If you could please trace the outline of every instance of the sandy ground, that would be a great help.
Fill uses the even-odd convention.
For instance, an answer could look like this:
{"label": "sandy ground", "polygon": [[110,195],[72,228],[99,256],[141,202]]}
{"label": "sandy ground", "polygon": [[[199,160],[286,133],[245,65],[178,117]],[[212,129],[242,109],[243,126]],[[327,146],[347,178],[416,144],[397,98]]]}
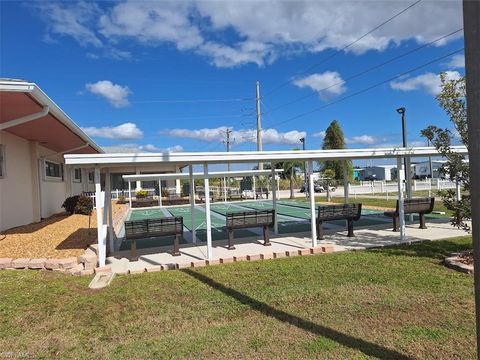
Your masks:
{"label": "sandy ground", "polygon": [[[69,215],[64,213],[51,216],[43,221],[14,228],[7,230],[0,235],[0,258],[4,257],[9,258],[56,258],[77,257],[83,254],[85,249],[92,243],[96,242],[96,212],[94,211],[91,217],[89,230],[89,217],[85,215]],[[124,204],[122,205],[113,203],[113,214],[114,218],[118,215],[127,210],[128,205]]]}

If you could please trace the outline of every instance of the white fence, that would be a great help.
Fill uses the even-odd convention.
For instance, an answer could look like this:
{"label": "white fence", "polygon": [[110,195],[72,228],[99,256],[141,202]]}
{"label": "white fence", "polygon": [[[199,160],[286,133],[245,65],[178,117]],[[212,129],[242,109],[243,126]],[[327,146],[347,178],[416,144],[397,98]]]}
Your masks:
{"label": "white fence", "polygon": [[[349,194],[354,196],[358,195],[369,194],[373,195],[378,194],[386,194],[387,200],[390,193],[394,193],[398,192],[398,186],[397,182],[375,181],[363,181],[358,185],[349,185]],[[447,189],[452,189],[456,188],[456,183],[449,180],[433,179],[427,179],[425,180],[412,180],[412,191],[428,191],[430,197],[432,192],[433,191]]]}

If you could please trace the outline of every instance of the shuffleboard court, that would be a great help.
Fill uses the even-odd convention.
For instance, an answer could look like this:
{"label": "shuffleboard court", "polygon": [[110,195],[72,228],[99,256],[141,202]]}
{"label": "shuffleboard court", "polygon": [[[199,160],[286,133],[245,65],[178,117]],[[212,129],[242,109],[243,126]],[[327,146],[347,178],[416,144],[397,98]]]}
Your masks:
{"label": "shuffleboard court", "polygon": [[[207,237],[206,233],[205,210],[204,206],[195,206],[195,224],[192,225],[191,208],[188,206],[183,206],[181,207],[176,207],[168,208],[168,211],[174,216],[183,216],[184,222],[184,226],[191,230],[193,226],[195,226],[197,238],[205,242]],[[225,218],[217,217],[213,213],[211,217],[212,239],[215,240],[225,240],[229,237],[225,226],[226,223]],[[248,230],[235,230],[235,237],[247,237],[256,236],[256,234]]]}
{"label": "shuffleboard court", "polygon": [[132,210],[130,214],[129,220],[134,220],[153,219],[164,218],[165,216],[164,212],[160,209],[135,209],[137,210]]}

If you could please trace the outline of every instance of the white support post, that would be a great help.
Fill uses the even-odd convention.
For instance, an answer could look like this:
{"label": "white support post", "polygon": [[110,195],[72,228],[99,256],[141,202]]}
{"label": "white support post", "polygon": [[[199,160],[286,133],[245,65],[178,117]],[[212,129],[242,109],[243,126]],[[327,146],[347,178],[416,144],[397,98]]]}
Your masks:
{"label": "white support post", "polygon": [[255,177],[253,174],[252,179],[253,185],[252,183],[253,189],[253,195],[255,201],[257,199],[256,188],[256,182]]}
{"label": "white support post", "polygon": [[461,201],[461,185],[459,181],[457,179],[456,182],[456,201],[457,203]]}
{"label": "white support post", "polygon": [[159,193],[159,206],[161,207],[163,206],[162,199],[162,186],[161,181],[163,180],[159,179],[158,181]]}
{"label": "white support post", "polygon": [[[108,218],[106,222],[108,226],[108,230],[109,248],[111,254],[114,250],[113,218],[112,202],[111,195],[111,180],[110,171],[107,169],[105,177],[105,205],[104,212],[108,210]],[[104,217],[105,219],[105,214]]]}
{"label": "white support post", "polygon": [[131,186],[131,181],[128,181],[128,187],[129,203],[129,207],[131,210],[132,206],[132,201]]}
{"label": "white support post", "polygon": [[106,249],[104,229],[102,215],[102,202],[101,185],[100,168],[96,167],[94,172],[95,186],[96,213],[97,221],[97,235],[98,249],[99,265],[100,267],[105,266],[106,254]]}
{"label": "white support post", "polygon": [[[311,231],[312,243],[312,247],[316,247],[317,245],[317,234],[316,223],[315,200],[314,186],[313,167],[313,162],[309,160],[308,165],[309,171],[309,179],[308,177],[309,185],[310,201],[311,223]],[[329,186],[328,184],[327,182],[327,186]]]}
{"label": "white support post", "polygon": [[275,167],[273,162],[272,161],[271,166],[272,196],[272,202],[274,213],[274,233],[278,235],[278,225],[277,204],[277,191]]}
{"label": "white support post", "polygon": [[224,194],[224,201],[226,204],[227,200],[227,186],[226,179],[224,176],[223,180]]}
{"label": "white support post", "polygon": [[405,240],[405,223],[404,208],[403,185],[403,176],[404,178],[403,163],[402,158],[398,157],[397,159],[398,179],[398,192],[399,210],[399,214],[400,236],[400,240],[403,241]]}
{"label": "white support post", "polygon": [[192,229],[191,227],[192,239],[192,243],[196,243],[197,239],[196,238],[195,217],[195,186],[193,176],[193,166],[189,164],[189,175],[190,197],[190,201],[191,217]]}
{"label": "white support post", "polygon": [[348,173],[346,164],[348,163],[344,162],[343,171],[344,189],[344,203],[347,204],[348,204],[349,200],[349,190],[348,192],[349,184]]}
{"label": "white support post", "polygon": [[208,174],[208,164],[204,163],[204,173],[205,177],[204,180],[205,202],[206,223],[207,241],[207,259],[211,260],[213,256],[212,253],[212,241],[211,224],[210,201],[210,192]]}

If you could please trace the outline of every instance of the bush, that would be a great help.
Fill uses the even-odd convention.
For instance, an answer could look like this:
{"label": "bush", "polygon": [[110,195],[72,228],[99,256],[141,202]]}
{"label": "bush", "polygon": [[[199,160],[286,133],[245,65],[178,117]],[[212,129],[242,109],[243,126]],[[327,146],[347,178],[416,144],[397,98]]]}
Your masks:
{"label": "bush", "polygon": [[89,197],[82,195],[74,195],[76,196],[68,197],[61,206],[66,209],[65,210],[71,214],[79,214],[90,215],[93,209],[93,200]]}
{"label": "bush", "polygon": [[92,198],[85,196],[81,195],[83,196],[79,196],[78,201],[75,207],[75,213],[78,214],[89,215],[92,213],[93,207],[93,202]]}
{"label": "bush", "polygon": [[148,195],[148,191],[143,189],[140,189],[136,190],[136,197],[137,199],[146,198]]}
{"label": "bush", "polygon": [[71,214],[74,214],[76,205],[80,196],[79,195],[75,195],[67,198],[62,205],[63,208],[65,208],[65,210]]}
{"label": "bush", "polygon": [[123,195],[119,195],[117,202],[119,204],[125,204],[126,202],[126,197]]}

